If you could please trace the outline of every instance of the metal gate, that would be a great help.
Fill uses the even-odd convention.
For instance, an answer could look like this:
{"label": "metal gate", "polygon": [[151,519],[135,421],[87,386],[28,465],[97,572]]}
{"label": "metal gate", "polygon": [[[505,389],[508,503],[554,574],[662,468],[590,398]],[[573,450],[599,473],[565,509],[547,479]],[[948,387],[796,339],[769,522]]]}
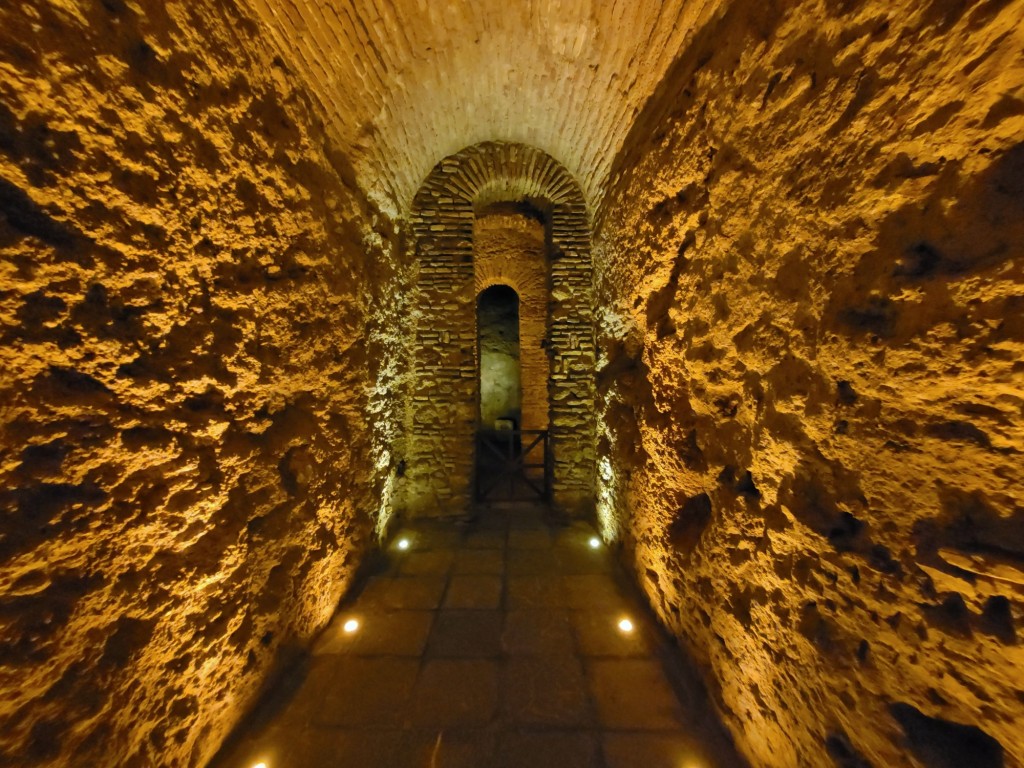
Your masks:
{"label": "metal gate", "polygon": [[549,436],[547,430],[489,430],[477,432],[476,461],[476,501],[481,502],[485,501],[530,500],[549,501],[551,482]]}

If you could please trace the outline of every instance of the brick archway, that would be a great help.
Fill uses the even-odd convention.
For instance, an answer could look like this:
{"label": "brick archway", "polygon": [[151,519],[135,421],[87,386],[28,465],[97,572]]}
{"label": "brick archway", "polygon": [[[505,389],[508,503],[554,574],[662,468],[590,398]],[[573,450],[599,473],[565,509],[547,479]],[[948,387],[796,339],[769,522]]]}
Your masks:
{"label": "brick archway", "polygon": [[459,514],[471,504],[477,378],[475,301],[482,277],[474,272],[474,226],[478,213],[494,203],[527,202],[544,215],[547,298],[545,348],[547,355],[547,419],[553,454],[553,500],[557,507],[571,514],[584,514],[593,506],[594,460],[593,376],[595,359],[592,316],[592,275],[590,231],[586,206],[579,185],[562,165],[541,150],[519,144],[488,142],[470,147],[441,161],[419,189],[411,210],[413,246],[418,270],[414,293],[414,330],[407,455],[406,506],[412,514]]}

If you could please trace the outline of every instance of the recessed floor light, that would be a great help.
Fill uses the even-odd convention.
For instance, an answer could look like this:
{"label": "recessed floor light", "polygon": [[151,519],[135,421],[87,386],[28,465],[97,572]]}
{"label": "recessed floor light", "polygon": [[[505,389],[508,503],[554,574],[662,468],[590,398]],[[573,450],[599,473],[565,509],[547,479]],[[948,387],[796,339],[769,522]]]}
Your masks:
{"label": "recessed floor light", "polygon": [[591,537],[589,541],[590,546],[595,549],[599,548],[601,543],[599,537]]}
{"label": "recessed floor light", "polygon": [[630,633],[634,630],[634,626],[631,620],[627,618],[622,618],[618,624],[618,628],[624,633]]}
{"label": "recessed floor light", "polygon": [[359,627],[359,622],[355,619],[349,619],[344,623],[343,628],[346,633],[352,633],[356,631]]}
{"label": "recessed floor light", "polygon": [[398,541],[397,545],[399,549],[403,550],[407,550],[410,545],[409,539],[403,538]]}

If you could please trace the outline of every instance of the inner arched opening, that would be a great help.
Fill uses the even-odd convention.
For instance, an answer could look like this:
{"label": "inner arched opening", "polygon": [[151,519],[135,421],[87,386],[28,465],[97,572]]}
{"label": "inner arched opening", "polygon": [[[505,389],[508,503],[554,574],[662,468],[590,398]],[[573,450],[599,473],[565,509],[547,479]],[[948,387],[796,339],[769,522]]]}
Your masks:
{"label": "inner arched opening", "polygon": [[481,430],[505,431],[518,429],[521,424],[522,395],[520,358],[519,297],[515,290],[506,285],[498,284],[487,288],[478,295],[477,314],[479,360],[479,417]]}

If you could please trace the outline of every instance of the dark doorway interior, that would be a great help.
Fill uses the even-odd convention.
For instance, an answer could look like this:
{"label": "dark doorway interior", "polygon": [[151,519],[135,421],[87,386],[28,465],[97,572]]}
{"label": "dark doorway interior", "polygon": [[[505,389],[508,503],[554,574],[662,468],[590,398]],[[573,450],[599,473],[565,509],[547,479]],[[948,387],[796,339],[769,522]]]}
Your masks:
{"label": "dark doorway interior", "polygon": [[521,423],[521,397],[519,331],[519,297],[513,289],[505,285],[495,285],[481,292],[477,304],[479,359],[479,423],[482,430],[499,430],[518,429]]}
{"label": "dark doorway interior", "polygon": [[513,289],[505,285],[495,285],[481,292],[477,301],[479,381],[478,441],[476,448],[476,475],[477,501],[532,499],[548,499],[547,447],[547,433],[542,431],[522,432],[521,427],[521,385],[519,335],[519,297]]}

